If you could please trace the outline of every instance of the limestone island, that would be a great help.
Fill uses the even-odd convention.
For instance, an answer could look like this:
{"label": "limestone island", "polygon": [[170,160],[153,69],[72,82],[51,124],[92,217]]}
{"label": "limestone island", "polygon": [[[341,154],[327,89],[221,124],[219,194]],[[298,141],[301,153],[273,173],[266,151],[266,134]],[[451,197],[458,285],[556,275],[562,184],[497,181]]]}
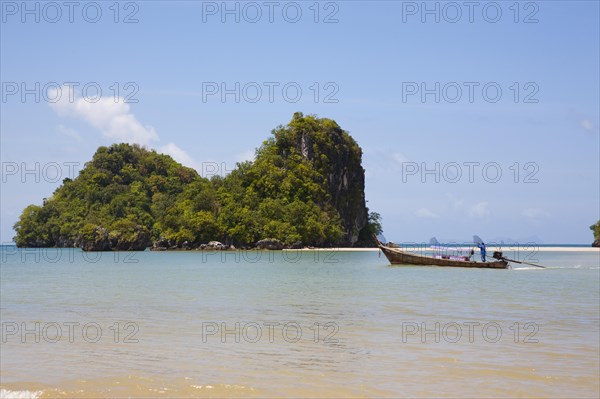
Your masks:
{"label": "limestone island", "polygon": [[157,250],[229,249],[242,248],[276,249],[311,247],[355,247],[374,246],[371,236],[381,232],[380,216],[366,207],[364,190],[365,182],[361,148],[354,139],[333,120],[295,112],[289,124],[275,128],[271,136],[256,150],[254,161],[241,162],[226,176],[201,177],[194,169],[181,165],[168,156],[140,146],[121,143],[100,147],[74,180],[66,179],[42,205],[30,205],[24,209],[14,228],[16,232],[14,239],[18,247],[78,247],[85,251],[141,250],[149,248]]}

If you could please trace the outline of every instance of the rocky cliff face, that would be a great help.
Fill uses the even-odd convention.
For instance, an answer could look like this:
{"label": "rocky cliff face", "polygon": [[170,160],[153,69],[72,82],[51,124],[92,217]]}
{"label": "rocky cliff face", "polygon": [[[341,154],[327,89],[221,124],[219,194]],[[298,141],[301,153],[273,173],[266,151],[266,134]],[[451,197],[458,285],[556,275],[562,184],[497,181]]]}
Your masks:
{"label": "rocky cliff face", "polygon": [[358,239],[359,233],[368,224],[368,210],[366,206],[364,191],[365,187],[365,178],[362,166],[362,151],[354,139],[334,121],[329,119],[319,119],[311,117],[305,117],[300,113],[296,113],[289,126],[293,144],[304,159],[310,161],[319,172],[325,177],[327,190],[332,204],[341,217],[344,230],[344,241],[341,245],[353,245]]}

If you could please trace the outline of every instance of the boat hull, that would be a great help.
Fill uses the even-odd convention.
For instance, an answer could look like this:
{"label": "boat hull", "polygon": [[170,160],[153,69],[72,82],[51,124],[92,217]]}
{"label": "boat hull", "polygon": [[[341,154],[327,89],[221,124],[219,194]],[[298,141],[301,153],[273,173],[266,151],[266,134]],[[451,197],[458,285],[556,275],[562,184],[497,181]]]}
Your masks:
{"label": "boat hull", "polygon": [[508,262],[502,260],[490,262],[481,262],[463,261],[446,259],[442,259],[405,252],[397,248],[391,248],[380,244],[379,247],[392,265],[393,264],[438,266],[451,267],[482,268],[501,269],[508,269]]}

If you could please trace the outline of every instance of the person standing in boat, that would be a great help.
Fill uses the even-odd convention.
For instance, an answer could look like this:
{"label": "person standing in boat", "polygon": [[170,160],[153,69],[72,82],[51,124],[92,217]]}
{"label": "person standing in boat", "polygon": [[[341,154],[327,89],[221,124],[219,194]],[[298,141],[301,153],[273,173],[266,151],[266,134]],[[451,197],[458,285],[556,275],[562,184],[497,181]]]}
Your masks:
{"label": "person standing in boat", "polygon": [[482,262],[486,262],[486,247],[485,243],[482,242],[478,244],[478,248],[480,249],[481,257]]}

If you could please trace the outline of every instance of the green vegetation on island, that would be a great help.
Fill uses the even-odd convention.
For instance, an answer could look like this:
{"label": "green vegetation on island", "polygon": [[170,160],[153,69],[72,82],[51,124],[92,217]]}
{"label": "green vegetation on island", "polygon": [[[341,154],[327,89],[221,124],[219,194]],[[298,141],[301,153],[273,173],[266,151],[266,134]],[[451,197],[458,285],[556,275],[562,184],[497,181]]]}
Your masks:
{"label": "green vegetation on island", "polygon": [[361,165],[362,151],[356,141],[333,120],[295,113],[288,125],[277,127],[256,151],[255,161],[239,163],[227,177],[215,176],[209,180],[200,176],[195,170],[181,165],[168,156],[135,145],[119,144],[99,148],[75,180],[67,179],[41,206],[31,205],[25,208],[15,226],[17,247],[79,247],[85,250],[142,250],[153,245],[157,249],[198,248],[214,240],[238,247],[253,247],[261,240],[289,247],[372,246],[372,234],[381,233],[381,217],[373,212],[369,215],[364,196],[364,170]]}

